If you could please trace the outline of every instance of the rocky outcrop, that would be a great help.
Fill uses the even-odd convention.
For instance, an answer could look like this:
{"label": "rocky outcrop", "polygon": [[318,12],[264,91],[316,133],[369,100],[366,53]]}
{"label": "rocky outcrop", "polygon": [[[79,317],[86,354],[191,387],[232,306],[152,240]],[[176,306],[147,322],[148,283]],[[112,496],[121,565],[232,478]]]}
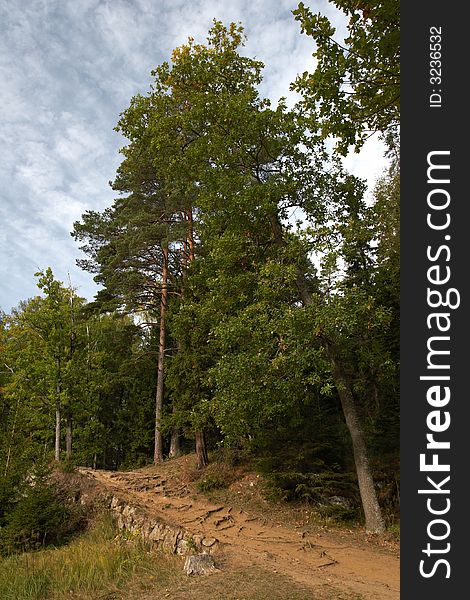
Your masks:
{"label": "rocky outcrop", "polygon": [[200,555],[192,555],[188,556],[185,562],[184,568],[184,572],[188,575],[200,575],[209,574],[217,570],[215,566],[214,560],[212,556],[208,554],[204,554]]}
{"label": "rocky outcrop", "polygon": [[201,535],[194,535],[185,529],[176,525],[171,524],[157,518],[153,518],[137,507],[116,496],[112,496],[108,498],[110,508],[114,516],[119,529],[128,533],[133,537],[139,536],[156,544],[175,554],[184,555],[193,555],[199,552],[209,554],[213,552],[218,546],[218,539],[211,537],[205,537]]}

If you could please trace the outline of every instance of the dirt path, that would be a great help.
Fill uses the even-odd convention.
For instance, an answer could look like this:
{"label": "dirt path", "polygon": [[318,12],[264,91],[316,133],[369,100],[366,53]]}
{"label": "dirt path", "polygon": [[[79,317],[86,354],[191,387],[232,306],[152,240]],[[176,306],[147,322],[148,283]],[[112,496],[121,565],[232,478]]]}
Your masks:
{"label": "dirt path", "polygon": [[213,504],[200,494],[196,496],[189,486],[176,477],[169,476],[153,467],[131,472],[94,471],[81,468],[82,474],[92,478],[101,486],[164,521],[184,528],[193,534],[216,539],[222,544],[218,562],[224,570],[255,565],[272,572],[290,576],[296,582],[315,591],[323,586],[340,589],[347,593],[369,600],[399,599],[399,560],[396,549],[384,548],[364,536],[361,540],[354,532],[341,531],[307,530],[279,524],[271,514],[245,509],[225,503]]}

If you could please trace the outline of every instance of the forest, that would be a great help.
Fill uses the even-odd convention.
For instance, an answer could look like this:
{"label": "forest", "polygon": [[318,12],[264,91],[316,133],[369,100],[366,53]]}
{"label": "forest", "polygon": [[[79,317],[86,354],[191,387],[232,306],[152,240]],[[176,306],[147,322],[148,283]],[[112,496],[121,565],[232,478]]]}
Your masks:
{"label": "forest", "polygon": [[[299,97],[293,108],[282,99],[275,105],[259,94],[264,64],[244,54],[243,25],[214,20],[204,44],[191,38],[153,71],[148,94],[133,96],[115,128],[127,141],[112,187],[117,199],[102,212],[86,211],[70,233],[85,256],[77,262],[102,286],[92,302],[78,296],[71,283],[59,281],[50,267],[35,274],[39,293],[0,318],[0,554],[12,551],[10,529],[31,506],[31,482],[54,466],[126,470],[196,452],[198,469],[205,469],[214,453],[223,450],[249,461],[269,478],[284,500],[314,502],[327,493],[351,498],[367,531],[379,534],[398,519],[399,500],[399,1],[357,2],[335,0],[348,21],[348,36],[343,45],[334,40],[335,31],[328,18],[300,4],[293,14],[302,33],[310,37],[317,68],[299,75],[290,87]],[[369,196],[365,182],[346,171],[342,158],[351,150],[358,152],[371,135],[382,136],[387,148],[388,166]]]}

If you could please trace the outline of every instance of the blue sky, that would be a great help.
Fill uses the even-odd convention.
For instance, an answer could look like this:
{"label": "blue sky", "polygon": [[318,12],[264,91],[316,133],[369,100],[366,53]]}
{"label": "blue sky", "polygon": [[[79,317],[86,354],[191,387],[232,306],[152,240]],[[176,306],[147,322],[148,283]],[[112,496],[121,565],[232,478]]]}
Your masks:
{"label": "blue sky", "polygon": [[[67,282],[69,274],[79,294],[91,300],[98,289],[91,276],[78,268],[74,261],[82,255],[70,234],[73,223],[87,210],[102,210],[113,202],[113,193],[108,184],[113,178],[120,161],[118,150],[126,141],[112,130],[134,94],[147,92],[151,81],[150,71],[169,57],[175,47],[185,42],[190,35],[203,42],[214,17],[226,22],[242,21],[248,38],[245,52],[263,61],[266,65],[261,93],[275,101],[282,96],[289,96],[288,88],[297,73],[313,69],[313,41],[302,34],[291,13],[298,2],[283,0],[233,0],[229,2],[210,0],[71,0],[0,0],[0,264],[0,307],[7,312],[20,301],[37,294],[34,273],[50,266],[58,279]],[[383,167],[382,148],[378,140],[370,140],[362,154],[347,160],[354,172],[373,181]],[[341,31],[343,24],[328,1],[323,0],[309,3],[315,9],[330,15]]]}

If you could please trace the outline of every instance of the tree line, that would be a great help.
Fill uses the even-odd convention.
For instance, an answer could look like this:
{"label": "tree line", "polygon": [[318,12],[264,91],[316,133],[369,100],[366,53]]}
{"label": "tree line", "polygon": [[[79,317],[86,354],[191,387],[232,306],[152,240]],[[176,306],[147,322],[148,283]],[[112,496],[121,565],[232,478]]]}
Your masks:
{"label": "tree line", "polygon": [[[148,94],[134,96],[115,127],[128,141],[112,187],[118,197],[103,212],[87,211],[71,232],[87,257],[77,262],[103,286],[90,303],[55,278],[51,268],[36,274],[41,295],[24,302],[1,320],[0,466],[5,504],[14,503],[14,490],[32,462],[42,456],[95,467],[114,468],[160,462],[195,447],[199,469],[208,465],[208,450],[222,445],[243,450],[265,462],[272,473],[298,473],[294,491],[301,493],[306,481],[339,481],[343,473],[354,471],[368,532],[383,532],[385,523],[373,471],[397,479],[399,405],[398,390],[399,348],[399,91],[398,1],[353,3],[341,0],[334,3],[349,17],[349,37],[340,45],[328,20],[300,4],[294,15],[316,44],[317,70],[300,75],[292,85],[301,98],[292,109],[281,99],[276,106],[259,95],[263,64],[243,54],[243,26],[214,21],[204,45],[190,39],[174,51],[170,61],[156,67]],[[366,201],[366,184],[346,171],[340,158],[351,148],[358,150],[373,132],[381,134],[388,144],[389,168],[378,181],[372,200]]]}

